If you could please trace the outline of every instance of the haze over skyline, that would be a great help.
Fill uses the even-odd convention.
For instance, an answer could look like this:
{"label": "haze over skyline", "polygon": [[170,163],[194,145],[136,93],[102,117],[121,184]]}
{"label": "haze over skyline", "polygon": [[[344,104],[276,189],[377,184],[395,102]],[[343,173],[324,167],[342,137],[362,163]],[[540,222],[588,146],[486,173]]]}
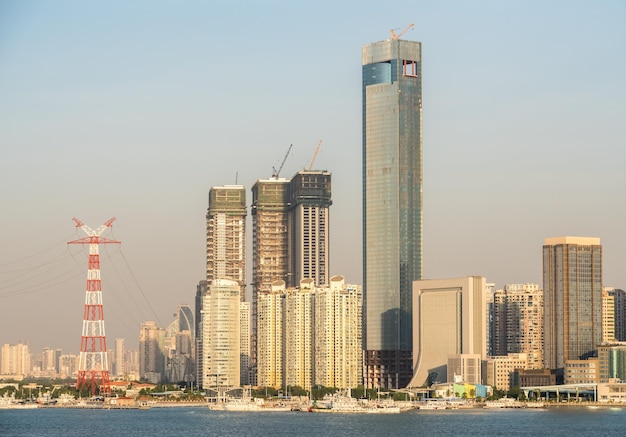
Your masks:
{"label": "haze over skyline", "polygon": [[27,340],[34,354],[47,346],[78,354],[85,290],[87,248],[67,247],[67,241],[85,236],[71,221],[74,216],[94,229],[115,215],[113,229],[102,236],[122,240],[121,247],[101,247],[104,308],[109,349],[120,336],[134,349],[142,320],[155,320],[165,328],[180,303],[193,306],[196,284],[205,277],[205,220],[210,186],[239,183],[245,185],[250,206],[252,184],[278,168],[290,144],[294,145],[280,175],[289,177],[309,164],[320,138],[323,142],[314,167],[332,172],[333,204],[330,208],[330,275],[344,274],[347,283],[362,284],[361,233],[361,46],[388,38],[391,27],[398,31],[416,23],[402,38],[423,42],[424,174],[424,278],[433,279],[480,275],[497,284],[534,282],[541,286],[541,253],[544,238],[565,235],[599,237],[603,246],[604,285],[626,288],[626,238],[620,218],[626,214],[622,168],[625,161],[626,116],[626,3],[615,0],[596,3],[580,1],[524,2],[395,2],[392,8],[368,1],[358,3],[265,1],[247,2],[151,2],[5,1],[0,3],[0,192],[2,227],[0,238],[0,344]]}

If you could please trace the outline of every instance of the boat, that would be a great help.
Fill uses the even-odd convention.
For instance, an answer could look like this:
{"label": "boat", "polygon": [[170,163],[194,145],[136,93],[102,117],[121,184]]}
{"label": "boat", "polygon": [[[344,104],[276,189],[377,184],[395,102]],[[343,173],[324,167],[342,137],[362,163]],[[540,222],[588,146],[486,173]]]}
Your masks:
{"label": "boat", "polygon": [[292,411],[292,407],[279,402],[275,403],[267,402],[263,399],[259,398],[244,397],[242,398],[229,398],[224,402],[219,402],[209,405],[209,410],[222,411],[249,412],[285,412]]}
{"label": "boat", "polygon": [[350,396],[349,390],[347,393],[343,392],[338,392],[334,394],[325,396],[322,403],[327,405],[327,408],[321,408],[313,409],[312,411],[320,412],[341,413],[354,413],[377,414],[396,414],[401,412],[400,407],[391,402],[369,402],[365,400],[359,400]]}
{"label": "boat", "polygon": [[19,400],[15,399],[14,395],[8,397],[6,393],[4,396],[0,397],[0,409],[31,409],[38,408],[38,404],[34,402],[26,402]]}
{"label": "boat", "polygon": [[486,401],[483,408],[491,409],[514,408],[523,408],[526,406],[525,403],[521,402],[516,399],[512,398],[505,397],[497,400]]}
{"label": "boat", "polygon": [[427,401],[423,401],[425,402],[419,404],[419,409],[422,410],[443,410],[448,408],[448,406],[446,402],[441,400],[429,400]]}

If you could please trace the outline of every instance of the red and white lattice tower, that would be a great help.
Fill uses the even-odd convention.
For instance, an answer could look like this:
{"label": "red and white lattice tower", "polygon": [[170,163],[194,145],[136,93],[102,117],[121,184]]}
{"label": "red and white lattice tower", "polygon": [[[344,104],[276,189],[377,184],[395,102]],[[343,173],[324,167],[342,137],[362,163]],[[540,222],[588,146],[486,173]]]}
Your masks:
{"label": "red and white lattice tower", "polygon": [[77,390],[86,389],[93,394],[110,395],[111,391],[109,376],[104,320],[99,252],[99,244],[120,244],[122,242],[101,237],[100,236],[106,229],[110,227],[115,218],[109,220],[95,230],[91,229],[76,218],[72,219],[88,236],[77,240],[69,241],[68,244],[89,244],[88,268],[83,322],[77,381],[76,386]]}

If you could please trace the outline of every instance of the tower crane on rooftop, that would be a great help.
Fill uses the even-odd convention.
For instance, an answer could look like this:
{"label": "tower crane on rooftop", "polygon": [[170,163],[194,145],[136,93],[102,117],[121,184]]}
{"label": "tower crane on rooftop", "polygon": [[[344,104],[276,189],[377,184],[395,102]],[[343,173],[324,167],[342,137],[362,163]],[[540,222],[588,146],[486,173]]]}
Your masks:
{"label": "tower crane on rooftop", "polygon": [[290,152],[293,145],[294,144],[291,144],[288,149],[286,153],[278,170],[277,171],[275,167],[273,167],[273,171],[272,176],[274,178],[278,178],[281,171]]}
{"label": "tower crane on rooftop", "polygon": [[414,27],[414,24],[412,22],[409,26],[398,34],[394,33],[396,32],[394,31],[398,29],[390,29],[391,38],[389,39],[393,40],[397,40],[398,39]]}
{"label": "tower crane on rooftop", "polygon": [[312,169],[320,149],[322,142],[322,140],[320,140],[316,148],[312,159],[309,165],[308,170],[311,171]]}

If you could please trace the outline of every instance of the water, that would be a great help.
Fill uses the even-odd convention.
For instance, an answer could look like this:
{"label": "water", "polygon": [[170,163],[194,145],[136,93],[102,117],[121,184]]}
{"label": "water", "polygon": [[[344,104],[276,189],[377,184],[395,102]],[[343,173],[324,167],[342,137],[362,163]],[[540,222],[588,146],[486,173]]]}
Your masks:
{"label": "water", "polygon": [[120,436],[220,436],[309,436],[394,436],[405,435],[450,436],[534,436],[538,435],[565,436],[626,436],[626,408],[603,407],[596,409],[584,407],[564,407],[541,410],[460,410],[412,411],[407,413],[383,415],[288,412],[268,412],[264,413],[211,411],[204,408],[182,407],[178,408],[153,408],[149,410],[92,410],[68,409],[0,410],[0,436],[56,436],[69,437],[91,435]]}

